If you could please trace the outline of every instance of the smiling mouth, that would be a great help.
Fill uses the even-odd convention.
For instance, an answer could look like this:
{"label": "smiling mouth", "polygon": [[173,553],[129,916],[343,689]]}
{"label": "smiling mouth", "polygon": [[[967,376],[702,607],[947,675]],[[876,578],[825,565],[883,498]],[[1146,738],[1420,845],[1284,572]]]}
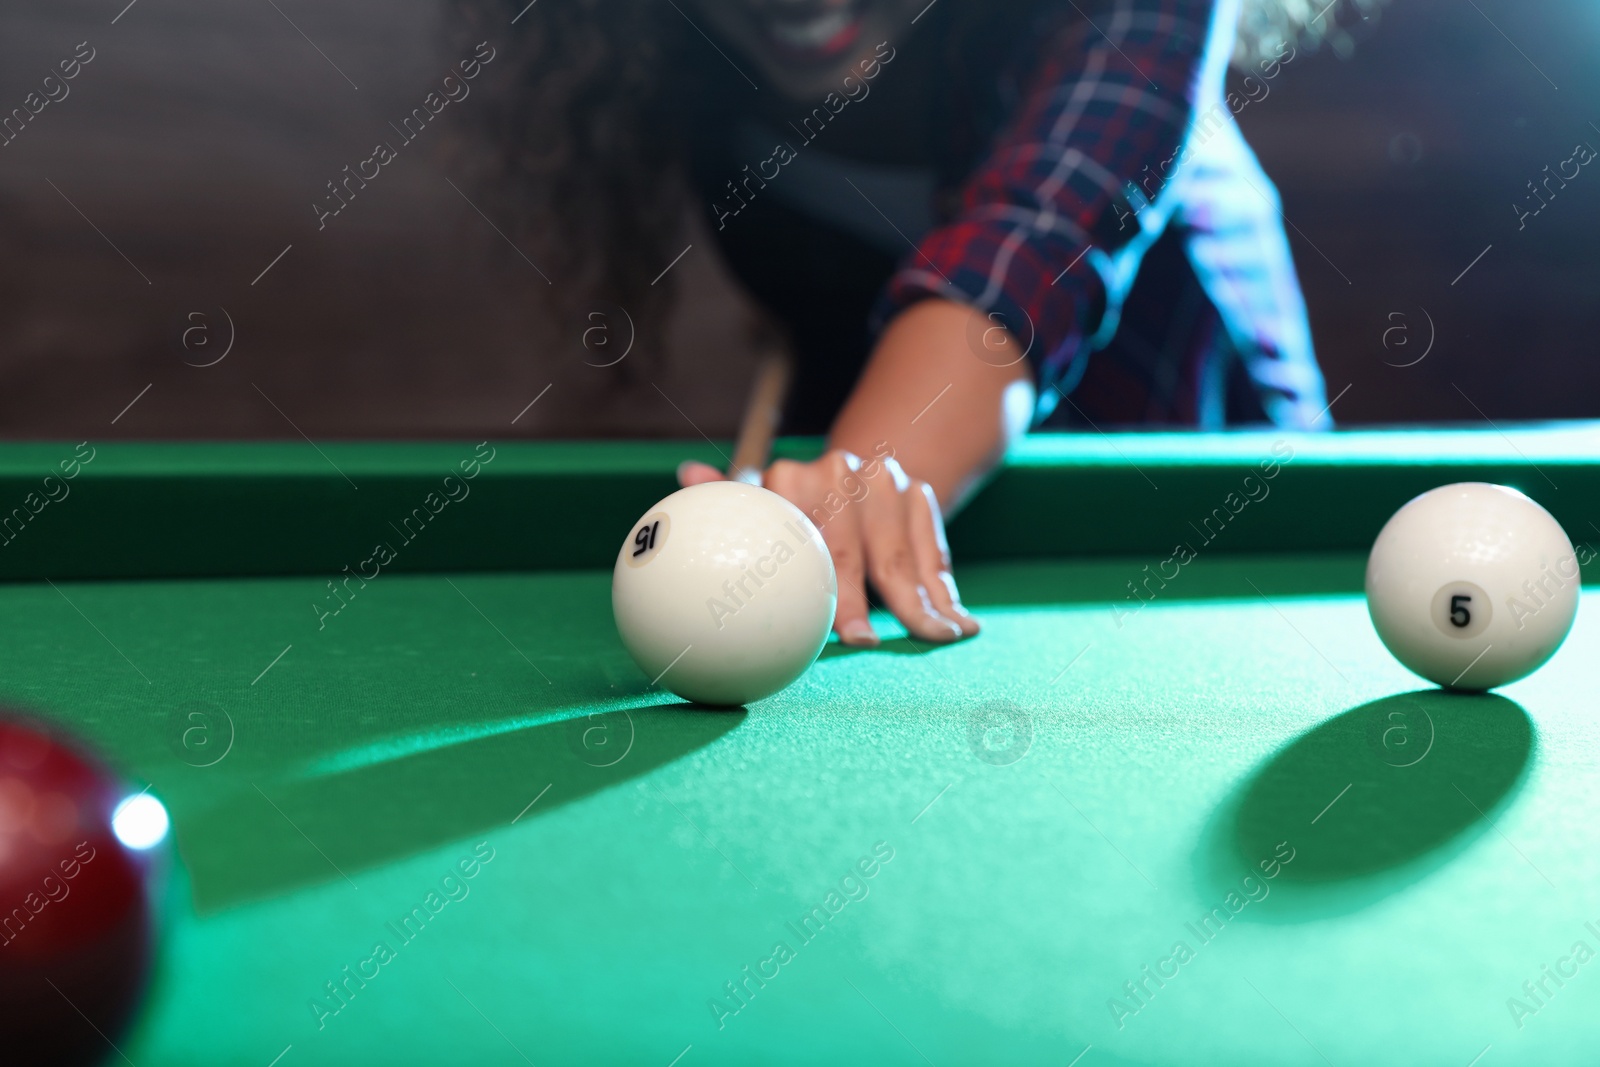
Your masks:
{"label": "smiling mouth", "polygon": [[763,27],[766,37],[778,52],[792,60],[807,63],[825,62],[834,59],[851,48],[860,36],[862,21],[861,3],[852,3],[842,7],[798,18],[788,14],[769,13]]}

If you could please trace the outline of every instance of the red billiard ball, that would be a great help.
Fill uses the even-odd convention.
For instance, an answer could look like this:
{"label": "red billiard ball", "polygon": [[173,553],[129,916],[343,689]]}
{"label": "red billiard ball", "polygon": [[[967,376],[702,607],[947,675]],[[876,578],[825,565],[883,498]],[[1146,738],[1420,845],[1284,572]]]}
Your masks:
{"label": "red billiard ball", "polygon": [[150,848],[166,835],[166,814],[157,801],[123,785],[113,773],[55,730],[13,714],[0,712],[0,1017],[0,1043],[6,1063],[90,1064],[118,1058],[112,1050],[133,1019],[148,976],[154,943]]}

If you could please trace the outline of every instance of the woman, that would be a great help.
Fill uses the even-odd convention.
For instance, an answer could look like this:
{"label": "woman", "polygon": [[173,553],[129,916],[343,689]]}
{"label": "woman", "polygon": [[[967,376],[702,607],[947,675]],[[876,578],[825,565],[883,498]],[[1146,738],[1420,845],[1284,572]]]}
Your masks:
{"label": "woman", "polygon": [[[951,577],[940,512],[958,505],[1026,429],[1156,425],[1208,428],[1255,421],[1304,428],[1325,424],[1325,397],[1273,189],[1237,130],[1223,76],[1233,55],[1271,79],[1294,54],[1290,41],[1327,28],[1303,0],[1254,0],[1242,23],[1238,0],[543,0],[461,0],[477,32],[493,32],[520,8],[500,83],[480,109],[503,183],[529,237],[544,240],[572,300],[603,295],[658,323],[665,297],[652,281],[680,248],[685,206],[702,214],[734,272],[780,325],[796,358],[796,380],[783,417],[786,433],[827,433],[828,453],[812,463],[775,462],[764,483],[818,518],[840,575],[836,633],[845,644],[873,645],[865,583],[917,640],[948,641],[977,632]],[[684,464],[685,485],[722,477],[704,464]]]}

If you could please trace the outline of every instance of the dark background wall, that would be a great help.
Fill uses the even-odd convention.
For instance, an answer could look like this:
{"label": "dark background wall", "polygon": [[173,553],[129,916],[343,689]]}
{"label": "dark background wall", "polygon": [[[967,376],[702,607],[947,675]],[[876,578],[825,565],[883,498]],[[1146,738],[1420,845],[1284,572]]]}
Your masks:
{"label": "dark background wall", "polygon": [[1537,207],[1526,186],[1556,172],[1581,141],[1600,149],[1600,6],[1580,0],[1396,0],[1377,23],[1365,26],[1348,61],[1323,53],[1285,66],[1266,99],[1243,110],[1239,121],[1278,184],[1331,393],[1352,386],[1334,412],[1345,422],[1594,417],[1600,407],[1600,157],[1579,172],[1539,213],[1519,223],[1513,204]]}
{"label": "dark background wall", "polygon": [[[582,343],[591,322],[547,322],[533,303],[541,275],[485,218],[458,155],[467,100],[451,105],[322,231],[310,206],[347,163],[353,165],[441,80],[449,63],[436,0],[239,0],[223,3],[183,0],[61,0],[0,10],[0,114],[9,113],[85,40],[96,56],[0,155],[0,436],[111,437],[548,435],[731,433],[750,373],[745,308],[702,233],[673,272],[683,294],[665,353],[636,352],[608,369],[609,352]],[[1399,0],[1359,30],[1353,54],[1299,53],[1238,117],[1280,188],[1322,358],[1342,423],[1600,416],[1600,373],[1593,339],[1600,322],[1600,167],[1587,166],[1520,228],[1514,208],[1583,141],[1600,148],[1599,8],[1582,0]],[[604,320],[614,346],[625,342],[626,323]],[[516,47],[510,25],[492,43]]]}

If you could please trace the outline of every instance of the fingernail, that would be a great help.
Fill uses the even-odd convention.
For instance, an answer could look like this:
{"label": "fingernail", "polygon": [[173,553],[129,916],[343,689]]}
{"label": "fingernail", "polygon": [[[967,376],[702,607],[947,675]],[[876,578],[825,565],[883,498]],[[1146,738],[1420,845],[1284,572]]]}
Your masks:
{"label": "fingernail", "polygon": [[964,636],[971,636],[979,632],[980,628],[978,621],[959,604],[954,605],[956,616],[954,620]]}
{"label": "fingernail", "polygon": [[965,636],[969,636],[978,632],[979,625],[975,617],[970,614],[957,598],[951,597],[951,610],[946,616],[954,622]]}
{"label": "fingernail", "polygon": [[840,631],[840,639],[844,644],[863,646],[876,646],[879,642],[879,637],[867,621],[855,621],[845,625]]}
{"label": "fingernail", "polygon": [[949,598],[952,608],[960,620],[971,620],[972,617],[962,603],[953,575],[947,571],[943,571],[938,575]]}
{"label": "fingernail", "polygon": [[676,470],[676,478],[681,487],[684,483],[688,472],[695,463],[691,460],[685,460],[679,464]]}

